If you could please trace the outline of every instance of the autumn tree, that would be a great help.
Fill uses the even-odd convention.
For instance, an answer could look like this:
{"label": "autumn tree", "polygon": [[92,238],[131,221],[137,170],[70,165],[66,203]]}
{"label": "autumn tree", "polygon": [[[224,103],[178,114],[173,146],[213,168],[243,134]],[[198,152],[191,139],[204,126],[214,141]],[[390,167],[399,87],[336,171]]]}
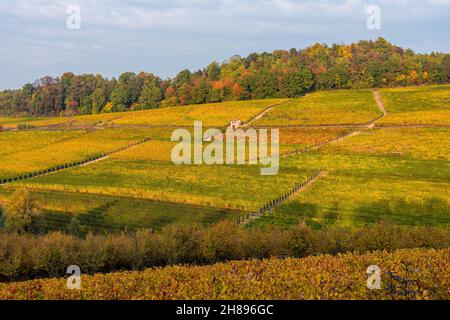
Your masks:
{"label": "autumn tree", "polygon": [[163,93],[160,87],[160,79],[153,75],[149,75],[145,79],[141,93],[139,98],[140,108],[143,109],[147,109],[158,108],[163,97]]}
{"label": "autumn tree", "polygon": [[280,94],[284,97],[288,97],[292,98],[300,96],[308,92],[312,89],[314,82],[313,75],[308,69],[302,69],[298,71],[290,71],[281,77],[280,86]]}
{"label": "autumn tree", "polygon": [[97,114],[101,112],[106,103],[106,96],[104,90],[101,88],[97,88],[91,97],[92,110],[92,114]]}
{"label": "autumn tree", "polygon": [[110,99],[112,106],[111,111],[114,112],[126,111],[131,102],[130,99],[129,92],[128,92],[126,87],[123,83],[119,82],[116,86],[111,95],[111,99]]}
{"label": "autumn tree", "polygon": [[5,214],[5,229],[10,232],[21,233],[30,232],[34,218],[39,216],[41,212],[39,205],[33,200],[31,198],[28,191],[25,189],[17,189],[12,195],[8,201],[6,205]]}
{"label": "autumn tree", "polygon": [[207,66],[206,71],[207,75],[210,80],[211,81],[215,81],[219,80],[221,69],[220,71],[220,66],[217,62],[213,62]]}

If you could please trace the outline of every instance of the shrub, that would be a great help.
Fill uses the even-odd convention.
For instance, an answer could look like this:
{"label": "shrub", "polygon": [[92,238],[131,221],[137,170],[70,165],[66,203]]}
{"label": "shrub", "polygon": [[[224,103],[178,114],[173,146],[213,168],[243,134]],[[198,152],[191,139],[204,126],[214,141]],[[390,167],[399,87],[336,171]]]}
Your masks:
{"label": "shrub", "polygon": [[348,252],[357,252],[362,253],[380,248],[387,251],[405,248],[415,248],[419,247],[441,249],[450,247],[450,230],[428,227],[411,227],[395,226],[385,223],[357,229],[347,229],[336,227],[330,227],[320,230],[314,230],[304,224],[286,230],[274,227],[262,229],[258,228],[246,229],[228,222],[221,222],[209,228],[201,229],[190,226],[173,226],[158,232],[143,230],[128,234],[96,235],[88,234],[84,239],[58,232],[44,235],[19,234],[0,232],[0,280],[23,280],[38,277],[50,277],[64,276],[68,265],[78,265],[84,274],[106,273],[125,270],[142,270],[147,268],[177,264],[202,264],[247,259],[260,259],[284,256],[303,257],[308,255],[331,254],[335,255]]}
{"label": "shrub", "polygon": [[245,243],[244,241],[245,237],[243,235],[244,231],[240,228],[231,222],[223,221],[213,226],[205,232],[205,237],[203,243],[203,253],[208,262],[213,262],[233,260],[241,260],[244,256],[244,247]]}
{"label": "shrub", "polygon": [[58,232],[50,234],[46,237],[38,244],[39,248],[38,247],[39,254],[35,257],[37,258],[36,267],[47,276],[54,277],[65,274],[67,267],[71,265],[77,264],[79,260],[79,256],[81,252],[79,243],[75,237]]}
{"label": "shrub", "polygon": [[313,248],[314,236],[312,230],[305,224],[300,224],[289,231],[287,238],[288,238],[287,243],[290,252],[293,257],[305,257],[313,253]]}
{"label": "shrub", "polygon": [[203,263],[205,260],[202,250],[202,232],[197,227],[187,226],[169,226],[162,231],[164,256],[165,256],[169,265],[177,261],[182,261],[191,264],[198,263]]}
{"label": "shrub", "polygon": [[31,199],[27,190],[23,189],[17,189],[13,194],[9,200],[6,206],[5,221],[5,229],[10,232],[23,233],[30,231],[32,224],[34,218],[39,216],[41,212],[39,207],[37,203]]}

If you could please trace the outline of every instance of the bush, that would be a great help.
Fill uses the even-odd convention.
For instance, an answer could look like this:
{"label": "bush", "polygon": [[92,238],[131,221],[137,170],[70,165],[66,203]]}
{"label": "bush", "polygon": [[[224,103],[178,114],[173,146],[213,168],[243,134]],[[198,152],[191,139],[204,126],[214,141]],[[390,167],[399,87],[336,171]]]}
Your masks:
{"label": "bush", "polygon": [[202,241],[203,236],[201,230],[196,227],[188,226],[169,226],[162,231],[163,241],[163,254],[166,258],[168,264],[176,263],[176,261],[183,261],[183,263],[194,264],[204,263],[205,259],[202,250]]}
{"label": "bush", "polygon": [[314,238],[313,231],[306,224],[302,224],[293,228],[288,232],[287,241],[287,245],[292,256],[297,258],[301,257],[305,257],[313,253],[313,246]]}
{"label": "bush", "polygon": [[27,190],[23,189],[17,189],[13,194],[9,200],[6,206],[5,217],[5,229],[10,232],[20,233],[24,233],[30,231],[33,222],[33,218],[35,218],[39,216],[41,212],[39,207],[37,203],[31,199]]}
{"label": "bush", "polygon": [[220,261],[239,260],[244,258],[244,246],[249,244],[244,242],[244,233],[245,231],[236,225],[230,222],[223,221],[217,224],[206,231],[203,243],[203,254],[208,262],[212,263]]}
{"label": "bush", "polygon": [[357,229],[334,227],[318,230],[314,230],[304,224],[285,230],[274,227],[259,229],[246,229],[229,222],[221,222],[209,228],[201,229],[190,226],[172,226],[157,232],[149,230],[141,230],[131,234],[98,235],[88,234],[84,239],[58,232],[45,235],[37,235],[0,232],[0,280],[32,279],[38,277],[53,277],[64,276],[68,265],[78,265],[84,274],[105,273],[127,270],[142,270],[148,268],[176,264],[202,264],[245,259],[259,259],[284,256],[303,257],[308,255],[329,254],[335,255],[348,252],[357,252],[362,253],[380,249],[391,251],[398,249],[419,247],[441,249],[450,247],[450,231],[446,229],[426,227],[412,227],[396,226],[385,223]]}
{"label": "bush", "polygon": [[80,237],[84,236],[85,234],[85,232],[80,220],[75,217],[74,216],[71,220],[71,221],[67,228],[68,233],[75,236]]}

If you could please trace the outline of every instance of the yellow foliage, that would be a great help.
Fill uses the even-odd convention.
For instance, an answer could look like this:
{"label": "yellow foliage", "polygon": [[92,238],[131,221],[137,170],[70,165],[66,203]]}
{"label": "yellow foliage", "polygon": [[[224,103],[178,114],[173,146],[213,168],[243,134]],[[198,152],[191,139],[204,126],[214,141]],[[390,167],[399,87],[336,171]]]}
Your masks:
{"label": "yellow foliage", "polygon": [[[383,251],[360,255],[350,254],[335,256],[314,256],[301,259],[279,259],[245,261],[225,263],[208,266],[177,266],[153,269],[142,272],[128,272],[89,276],[82,276],[82,291],[66,289],[66,279],[56,279],[38,280],[20,283],[0,284],[0,299],[50,299],[54,300],[73,299],[96,299],[105,300],[120,299],[127,300],[216,299],[220,300],[233,299],[263,300],[267,299],[298,300],[322,299],[326,300],[387,299],[407,299],[420,300],[439,299],[450,300],[450,249],[441,250],[427,249],[397,250],[392,253]],[[372,265],[377,265],[381,270],[382,290],[368,290],[367,285],[367,268]],[[391,277],[387,273],[392,273],[395,277]],[[401,293],[406,289],[406,294]],[[408,283],[407,289],[404,283]]]}

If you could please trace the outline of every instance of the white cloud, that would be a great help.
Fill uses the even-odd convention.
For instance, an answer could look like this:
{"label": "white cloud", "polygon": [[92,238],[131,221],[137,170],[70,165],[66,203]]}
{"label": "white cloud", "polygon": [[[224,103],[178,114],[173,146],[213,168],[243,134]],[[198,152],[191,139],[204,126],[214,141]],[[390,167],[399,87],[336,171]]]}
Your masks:
{"label": "white cloud", "polygon": [[[35,77],[52,72],[56,73],[70,66],[85,72],[110,72],[119,68],[123,71],[140,66],[165,76],[183,67],[197,68],[211,61],[223,59],[234,53],[246,54],[252,51],[270,51],[277,48],[303,47],[313,42],[333,42],[352,41],[383,36],[401,45],[424,51],[435,50],[449,50],[450,10],[450,0],[149,0],[12,0],[0,2],[0,69],[16,67],[19,78],[21,72],[27,74],[36,67]],[[367,31],[365,5],[378,4],[382,11],[382,30],[378,32]],[[81,6],[82,29],[78,31],[66,30],[67,6],[77,4]],[[102,70],[90,70],[98,65],[103,66]],[[0,74],[0,84],[5,81]],[[165,64],[169,56],[171,61]]]}

